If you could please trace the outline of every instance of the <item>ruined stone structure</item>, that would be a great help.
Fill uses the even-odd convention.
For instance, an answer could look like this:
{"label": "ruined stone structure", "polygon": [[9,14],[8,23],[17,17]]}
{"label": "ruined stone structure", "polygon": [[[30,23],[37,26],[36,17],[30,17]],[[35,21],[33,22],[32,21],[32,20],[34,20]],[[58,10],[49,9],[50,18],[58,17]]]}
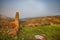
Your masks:
{"label": "ruined stone structure", "polygon": [[11,34],[15,34],[13,35],[17,34],[19,26],[19,12],[16,12],[15,19],[14,21],[9,22],[9,26],[14,28],[13,29],[11,32],[8,33]]}
{"label": "ruined stone structure", "polygon": [[8,28],[7,33],[10,34],[16,35],[18,33],[19,23],[19,12],[16,12],[15,18],[14,21],[11,20],[7,22],[1,23],[0,26],[1,27],[5,28],[6,26]]}
{"label": "ruined stone structure", "polygon": [[15,25],[15,27],[19,27],[19,12],[16,12],[15,19],[14,21],[9,22],[9,24],[10,26]]}

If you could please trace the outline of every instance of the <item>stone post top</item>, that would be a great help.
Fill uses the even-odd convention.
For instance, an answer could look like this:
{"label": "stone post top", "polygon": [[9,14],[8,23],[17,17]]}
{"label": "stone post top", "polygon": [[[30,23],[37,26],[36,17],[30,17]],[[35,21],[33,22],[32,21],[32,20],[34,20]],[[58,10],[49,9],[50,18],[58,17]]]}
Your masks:
{"label": "stone post top", "polygon": [[16,16],[20,15],[19,14],[19,12],[16,12]]}
{"label": "stone post top", "polygon": [[15,19],[16,20],[20,19],[19,18],[19,12],[16,12]]}

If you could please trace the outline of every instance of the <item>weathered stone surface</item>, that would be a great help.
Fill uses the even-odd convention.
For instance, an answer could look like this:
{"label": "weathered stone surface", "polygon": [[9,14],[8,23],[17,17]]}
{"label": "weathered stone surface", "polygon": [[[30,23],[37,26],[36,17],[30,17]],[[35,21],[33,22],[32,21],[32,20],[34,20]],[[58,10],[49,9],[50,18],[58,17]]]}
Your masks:
{"label": "weathered stone surface", "polygon": [[0,23],[0,27],[4,28],[9,27],[7,28],[8,30],[7,29],[8,34],[11,34],[16,35],[18,31],[19,25],[19,12],[16,12],[15,19],[16,20],[12,21],[5,22],[1,24]]}
{"label": "weathered stone surface", "polygon": [[41,40],[46,40],[46,38],[44,36],[38,35],[33,36],[36,38],[34,39]]}

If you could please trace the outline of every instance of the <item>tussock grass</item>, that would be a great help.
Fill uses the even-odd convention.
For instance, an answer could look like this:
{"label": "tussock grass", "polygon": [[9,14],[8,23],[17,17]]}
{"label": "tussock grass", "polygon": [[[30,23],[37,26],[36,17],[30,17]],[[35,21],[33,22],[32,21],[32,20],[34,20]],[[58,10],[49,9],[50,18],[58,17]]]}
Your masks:
{"label": "tussock grass", "polygon": [[50,25],[43,25],[39,26],[35,27],[37,26],[32,27],[24,26],[25,27],[21,26],[23,27],[20,26],[19,30],[17,35],[8,35],[7,31],[11,29],[12,28],[8,28],[8,26],[3,28],[4,27],[1,28],[0,26],[0,40],[36,40],[34,37],[34,35],[38,34],[36,35],[41,35],[45,37],[47,40],[60,40],[60,24],[52,24]]}

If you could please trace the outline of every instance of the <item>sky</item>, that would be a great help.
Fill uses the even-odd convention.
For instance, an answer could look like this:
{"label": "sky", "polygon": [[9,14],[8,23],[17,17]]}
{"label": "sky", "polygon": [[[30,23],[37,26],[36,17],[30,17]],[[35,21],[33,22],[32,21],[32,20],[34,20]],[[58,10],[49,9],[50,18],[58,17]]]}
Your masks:
{"label": "sky", "polygon": [[19,17],[20,19],[25,18],[36,17],[47,16],[56,15],[60,15],[60,0],[0,0],[0,14],[13,18],[15,17],[16,12],[19,12]]}

